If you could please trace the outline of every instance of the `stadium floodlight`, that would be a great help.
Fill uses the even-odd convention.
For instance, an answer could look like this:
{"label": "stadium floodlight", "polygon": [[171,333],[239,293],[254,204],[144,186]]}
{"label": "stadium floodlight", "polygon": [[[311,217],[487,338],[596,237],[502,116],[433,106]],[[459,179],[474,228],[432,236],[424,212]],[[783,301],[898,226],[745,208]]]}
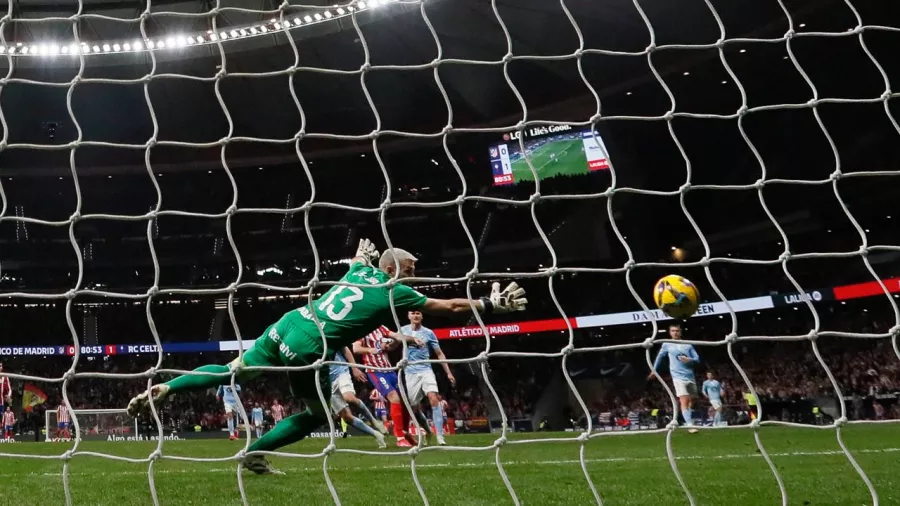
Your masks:
{"label": "stadium floodlight", "polygon": [[299,17],[295,17],[293,20],[294,25],[300,25],[301,23],[301,21]]}
{"label": "stadium floodlight", "polygon": [[154,41],[150,40],[148,40],[147,43],[147,47],[150,51],[151,50],[155,49],[156,45]]}
{"label": "stadium floodlight", "polygon": [[122,48],[120,44],[116,43],[117,44],[113,44],[113,50],[117,52],[121,51]]}
{"label": "stadium floodlight", "polygon": [[239,32],[241,35],[242,36],[248,36],[249,34],[247,30],[242,28],[242,29],[239,30]]}
{"label": "stadium floodlight", "polygon": [[366,9],[367,7],[367,6],[365,1],[361,1],[357,2],[358,9]]}
{"label": "stadium floodlight", "polygon": [[304,19],[307,23],[311,23],[313,20],[311,16],[307,15],[304,18]]}
{"label": "stadium floodlight", "polygon": [[196,43],[199,44],[206,42],[202,35],[197,35],[196,38]]}
{"label": "stadium floodlight", "polygon": [[268,28],[264,25],[263,25],[259,27],[259,28],[262,33],[266,33],[268,32]]}
{"label": "stadium floodlight", "polygon": [[14,54],[16,52],[17,48],[15,47],[9,47],[8,49],[8,53],[10,54]]}
{"label": "stadium floodlight", "polygon": [[323,18],[321,14],[317,13],[313,15],[316,21],[321,21]]}
{"label": "stadium floodlight", "polygon": [[280,30],[282,27],[280,23],[277,22],[273,25],[276,30]]}
{"label": "stadium floodlight", "polygon": [[178,47],[182,47],[188,44],[186,37],[182,36],[180,36],[176,38],[176,46]]}
{"label": "stadium floodlight", "polygon": [[227,33],[223,31],[224,32],[220,32],[219,36],[221,40],[226,40],[228,39],[228,35]]}
{"label": "stadium floodlight", "polygon": [[336,11],[337,11],[338,15],[343,15],[345,14],[345,10],[341,7],[338,7]]}
{"label": "stadium floodlight", "polygon": [[55,45],[51,45],[49,49],[51,55],[55,55],[59,54],[60,50],[60,48],[59,46],[54,44]]}
{"label": "stadium floodlight", "polygon": [[286,29],[290,27],[291,27],[291,25],[290,21],[285,19],[282,24],[283,24],[283,28]]}
{"label": "stadium floodlight", "polygon": [[111,50],[111,46],[108,44],[103,44],[102,48],[103,52],[108,52]]}
{"label": "stadium floodlight", "polygon": [[165,46],[161,46],[162,42],[160,44],[161,48],[166,46],[170,47],[174,47],[176,42],[174,38],[172,37],[168,37],[165,41]]}
{"label": "stadium floodlight", "polygon": [[166,48],[168,44],[167,43],[166,41],[161,40],[156,43],[156,47],[160,49]]}
{"label": "stadium floodlight", "polygon": [[255,27],[251,27],[249,32],[255,35],[259,33],[258,29]]}
{"label": "stadium floodlight", "polygon": [[0,54],[2,54],[6,52],[6,46],[4,46],[0,45]]}
{"label": "stadium floodlight", "polygon": [[94,53],[98,53],[101,52],[100,46],[95,44],[95,45],[92,46],[92,49]]}
{"label": "stadium floodlight", "polygon": [[236,30],[231,30],[229,33],[229,34],[232,38],[236,38],[239,34],[240,33]]}
{"label": "stadium floodlight", "polygon": [[122,45],[124,51],[131,51],[132,48],[130,44],[128,43],[124,43],[123,46]]}
{"label": "stadium floodlight", "polygon": [[324,13],[323,12],[325,18],[328,19],[332,18],[333,16],[331,12],[326,10]]}

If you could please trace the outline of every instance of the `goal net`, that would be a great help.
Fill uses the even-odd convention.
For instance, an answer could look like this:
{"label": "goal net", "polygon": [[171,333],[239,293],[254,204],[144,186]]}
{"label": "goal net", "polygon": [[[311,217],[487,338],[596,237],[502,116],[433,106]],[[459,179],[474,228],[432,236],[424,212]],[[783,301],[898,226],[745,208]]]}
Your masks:
{"label": "goal net", "polygon": [[[359,238],[423,253],[412,283],[430,297],[479,299],[497,282],[515,281],[528,289],[529,311],[511,316],[467,313],[439,335],[449,358],[425,362],[466,370],[473,381],[460,396],[460,429],[496,428],[492,435],[443,446],[377,451],[344,441],[335,419],[303,445],[265,453],[298,474],[314,469],[321,500],[363,502],[371,476],[399,467],[410,476],[409,496],[428,504],[469,484],[475,501],[581,503],[626,498],[664,482],[671,486],[660,502],[796,501],[778,460],[806,456],[834,469],[840,502],[878,501],[891,481],[877,472],[894,447],[851,450],[843,434],[871,422],[853,414],[857,392],[867,388],[875,423],[894,422],[874,407],[887,405],[900,357],[896,231],[889,216],[900,158],[896,107],[900,18],[879,2],[804,0],[354,0],[346,3],[152,1],[115,3],[80,0],[74,6],[10,1],[0,24],[0,235],[0,303],[19,312],[16,328],[43,327],[43,314],[64,314],[63,322],[33,336],[40,347],[0,348],[1,355],[72,356],[64,369],[12,361],[1,376],[46,385],[72,415],[72,445],[57,454],[66,504],[103,502],[72,485],[79,467],[94,459],[139,466],[146,503],[183,502],[165,481],[195,471],[217,502],[250,502],[264,488],[241,473],[252,438],[253,393],[240,395],[235,411],[243,443],[215,456],[165,441],[159,405],[149,409],[158,436],[136,456],[88,442],[138,434],[137,422],[118,410],[78,409],[111,390],[124,405],[131,394],[197,366],[168,355],[188,348],[219,364],[241,356],[278,316],[266,304],[304,305],[339,283]],[[684,324],[685,339],[725,381],[736,409],[748,415],[684,441],[685,413],[667,376],[644,382],[666,337],[667,317],[653,307],[651,289],[656,278],[682,273],[701,288],[702,308]],[[752,478],[731,476],[754,487],[750,497],[729,496],[728,484],[693,464],[746,457],[759,463]],[[189,348],[176,324],[200,309],[200,300],[214,300],[217,310],[201,343]],[[664,473],[622,487],[603,478],[617,465],[662,465]],[[783,429],[827,432],[831,448],[809,452],[786,444]],[[324,373],[334,357],[324,356],[309,367],[252,367],[271,383],[286,370]],[[714,449],[722,433],[741,433],[734,453],[694,453],[695,447]],[[813,421],[790,415],[791,399],[812,397]],[[45,461],[48,453],[25,448],[0,458]],[[639,431],[602,429],[632,412]],[[56,411],[46,410],[47,439],[56,434]],[[147,200],[125,189],[139,174]],[[390,368],[401,373],[418,363],[404,358]],[[101,355],[115,358],[115,366],[87,361]],[[408,318],[393,307],[393,329]],[[401,387],[404,410],[418,408]],[[828,491],[805,482],[804,494]],[[118,338],[102,336],[109,320]]]}
{"label": "goal net", "polygon": [[[77,418],[79,422],[79,428],[77,432],[67,424],[70,436],[85,440],[95,440],[114,441],[137,440],[140,436],[138,428],[138,420],[131,416],[123,409],[77,409],[72,412],[71,418]],[[47,441],[53,441],[61,438],[59,431],[62,427],[59,422],[58,411],[48,409],[45,413],[45,433]]]}

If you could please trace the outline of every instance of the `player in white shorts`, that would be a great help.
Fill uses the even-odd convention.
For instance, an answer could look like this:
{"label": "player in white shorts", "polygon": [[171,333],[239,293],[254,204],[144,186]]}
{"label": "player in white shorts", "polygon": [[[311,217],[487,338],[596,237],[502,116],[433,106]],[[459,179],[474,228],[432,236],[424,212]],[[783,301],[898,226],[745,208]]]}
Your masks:
{"label": "player in white shorts", "polygon": [[[444,416],[440,406],[437,383],[432,367],[430,363],[409,364],[405,370],[405,381],[410,403],[417,411],[416,415],[423,427],[427,429],[428,425],[419,405],[423,398],[427,396],[431,408],[432,418],[438,444],[446,445],[443,432],[444,424]],[[417,310],[407,312],[410,324],[401,328],[400,333],[417,338],[422,342],[422,346],[408,345],[408,361],[430,360],[432,350],[438,359],[445,361],[446,357],[441,349],[436,336],[432,330],[422,325],[423,317],[421,312]],[[452,386],[456,386],[456,381],[447,363],[441,363],[443,368]]]}
{"label": "player in white shorts", "polygon": [[[335,353],[334,360],[340,364],[330,364],[329,373],[332,388],[330,404],[334,414],[340,417],[344,430],[346,434],[346,425],[350,425],[364,433],[371,435],[376,439],[379,448],[386,448],[384,436],[378,431],[367,425],[360,419],[353,415],[346,399],[352,393],[352,398],[356,399],[355,391],[350,376],[350,368],[347,364],[346,355],[349,355],[349,350],[345,348]],[[366,406],[364,411],[369,414],[374,424],[374,418]]]}
{"label": "player in white shorts", "polygon": [[[675,394],[678,398],[685,426],[693,428],[693,397],[697,395],[694,368],[700,361],[699,356],[692,345],[679,343],[663,343],[653,365],[653,369],[649,377],[653,378],[664,359],[668,358],[670,374],[672,378]],[[668,331],[670,339],[681,340],[681,327],[677,322],[669,325]],[[696,429],[691,428],[688,432],[695,433]]]}
{"label": "player in white shorts", "polygon": [[239,437],[236,427],[235,418],[238,411],[238,405],[237,392],[241,392],[241,388],[239,384],[235,384],[234,390],[230,385],[220,385],[217,390],[216,395],[217,399],[223,403],[229,435],[229,439],[234,440]]}
{"label": "player in white shorts", "polygon": [[706,375],[707,378],[702,385],[702,393],[709,401],[715,412],[713,424],[715,426],[721,425],[723,421],[722,416],[722,403],[721,398],[723,391],[721,383],[717,380],[716,380],[712,371],[708,371]]}

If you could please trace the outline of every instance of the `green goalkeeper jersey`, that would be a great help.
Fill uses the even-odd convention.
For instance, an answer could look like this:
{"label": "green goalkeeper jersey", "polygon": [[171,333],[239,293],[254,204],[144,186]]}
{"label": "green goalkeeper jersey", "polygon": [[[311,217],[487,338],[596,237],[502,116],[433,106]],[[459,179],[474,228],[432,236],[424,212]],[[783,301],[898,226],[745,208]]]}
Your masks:
{"label": "green goalkeeper jersey", "polygon": [[[316,339],[321,338],[312,315],[313,311],[323,329],[330,351],[338,350],[361,338],[381,325],[392,320],[390,288],[369,286],[388,282],[392,277],[379,269],[355,261],[350,267],[347,273],[340,281],[353,284],[358,286],[336,285],[311,304],[291,312],[297,329]],[[428,298],[412,288],[398,283],[393,289],[393,302],[398,311],[403,311],[422,308]]]}

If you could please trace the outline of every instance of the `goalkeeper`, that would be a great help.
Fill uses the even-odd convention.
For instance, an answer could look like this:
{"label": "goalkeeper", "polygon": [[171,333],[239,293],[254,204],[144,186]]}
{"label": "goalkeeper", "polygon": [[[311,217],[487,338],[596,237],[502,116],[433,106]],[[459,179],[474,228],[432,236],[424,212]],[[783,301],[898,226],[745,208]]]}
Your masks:
{"label": "goalkeeper", "polygon": [[[237,369],[236,375],[242,382],[259,375],[262,371],[244,371],[244,366],[307,366],[324,357],[332,355],[392,318],[390,287],[370,286],[388,282],[394,275],[399,279],[414,277],[416,258],[407,251],[396,248],[385,251],[380,257],[378,269],[371,264],[379,257],[377,249],[369,240],[363,239],[348,271],[339,281],[352,285],[336,285],[310,304],[287,313],[267,329],[243,355],[228,365],[208,365],[197,368],[194,372],[213,373],[218,375],[183,375],[149,389],[155,403],[177,393],[209,389],[232,382],[229,373]],[[283,420],[249,447],[249,451],[271,451],[300,440],[325,423],[327,414],[319,398],[318,388],[327,395],[331,390],[327,367],[323,367],[319,374],[320,385],[316,385],[315,370],[287,371],[291,392],[308,406],[307,410]],[[393,304],[398,311],[416,310],[437,315],[464,314],[471,311],[469,298],[432,299],[403,284],[396,284],[393,289]],[[524,310],[527,303],[524,290],[513,281],[501,293],[499,283],[494,283],[490,295],[471,302],[480,314],[501,313]],[[263,456],[258,454],[246,457],[242,466],[258,474],[278,473]],[[135,417],[149,403],[146,391],[131,399],[128,405],[128,413]]]}

